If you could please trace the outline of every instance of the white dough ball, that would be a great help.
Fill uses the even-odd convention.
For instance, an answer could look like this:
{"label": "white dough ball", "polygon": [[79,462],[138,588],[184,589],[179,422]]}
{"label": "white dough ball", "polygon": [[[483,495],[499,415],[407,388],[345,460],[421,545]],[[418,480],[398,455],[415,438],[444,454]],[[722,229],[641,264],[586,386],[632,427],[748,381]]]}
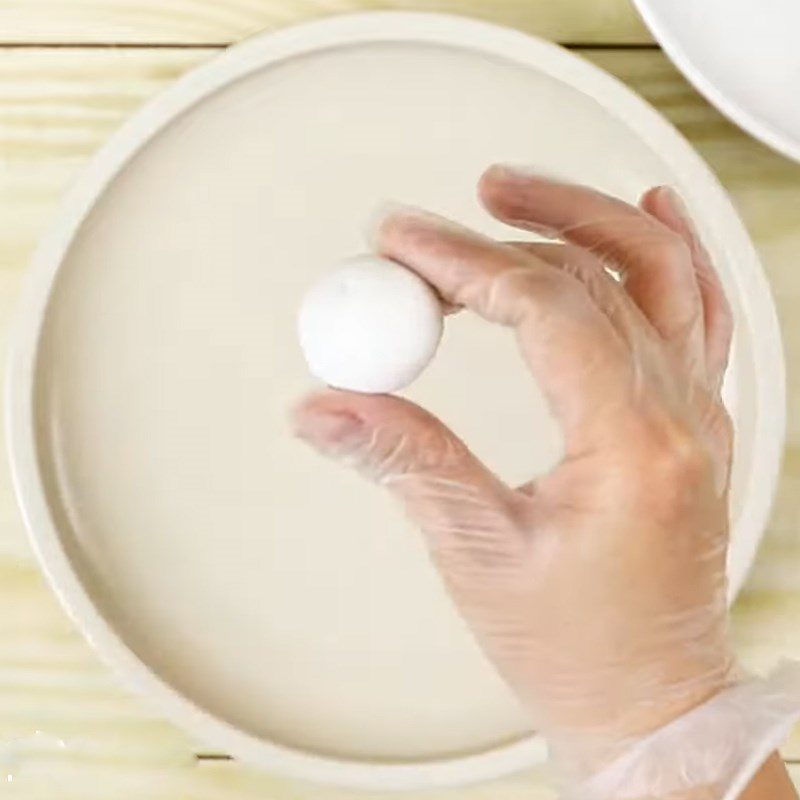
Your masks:
{"label": "white dough ball", "polygon": [[431,286],[410,270],[389,259],[368,255],[346,260],[312,287],[305,297],[300,308],[298,324],[300,343],[310,370],[314,376],[332,387],[366,393],[390,393],[404,388],[416,379],[434,356],[442,335],[443,314],[440,302]]}

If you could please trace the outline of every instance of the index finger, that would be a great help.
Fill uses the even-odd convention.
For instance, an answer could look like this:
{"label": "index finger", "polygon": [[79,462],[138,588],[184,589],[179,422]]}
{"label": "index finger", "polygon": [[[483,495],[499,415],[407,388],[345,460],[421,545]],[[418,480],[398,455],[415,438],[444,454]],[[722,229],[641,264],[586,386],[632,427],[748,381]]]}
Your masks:
{"label": "index finger", "polygon": [[379,222],[375,242],[381,253],[403,264],[433,285],[447,302],[464,306],[490,321],[515,328],[522,353],[567,432],[595,417],[599,402],[608,398],[616,409],[629,390],[631,375],[630,356],[623,341],[609,320],[593,302],[583,286],[576,278],[517,248],[497,242],[436,215],[416,209],[398,207]]}

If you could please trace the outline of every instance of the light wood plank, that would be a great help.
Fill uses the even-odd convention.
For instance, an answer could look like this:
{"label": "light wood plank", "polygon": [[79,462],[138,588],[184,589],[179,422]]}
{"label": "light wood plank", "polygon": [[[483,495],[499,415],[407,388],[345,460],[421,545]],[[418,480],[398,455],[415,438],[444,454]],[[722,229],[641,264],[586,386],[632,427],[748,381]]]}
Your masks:
{"label": "light wood plank", "polygon": [[[23,800],[91,800],[117,796],[132,800],[200,800],[301,797],[344,799],[348,793],[314,789],[275,779],[230,763],[195,763],[193,744],[137,700],[131,699],[90,653],[45,588],[33,563],[12,498],[5,458],[0,463],[0,769],[7,762]],[[213,53],[209,50],[0,50],[0,347],[5,345],[8,321],[29,254],[64,185],[118,124],[146,98]],[[774,155],[732,127],[695,94],[658,52],[591,52],[591,58],[642,92],[684,131],[714,167],[739,204],[763,256],[781,310],[790,371],[790,408],[800,401],[800,325],[795,313],[800,293],[796,264],[800,246],[800,168]],[[735,616],[735,638],[745,663],[760,670],[768,667],[781,655],[800,656],[800,420],[791,418],[786,464],[775,513],[758,564]],[[528,800],[554,796],[531,777],[509,780],[499,786],[435,795]],[[800,736],[795,736],[785,752],[800,759]]]}
{"label": "light wood plank", "polygon": [[374,9],[428,11],[468,15],[517,27],[551,40],[567,42],[616,43],[648,42],[651,38],[628,0],[136,0],[0,0],[0,42],[79,43],[99,42],[174,43],[231,43],[261,30],[330,14]]}
{"label": "light wood plank", "polygon": [[800,791],[800,764],[794,763],[790,763],[788,766],[789,774],[791,777],[795,787]]}

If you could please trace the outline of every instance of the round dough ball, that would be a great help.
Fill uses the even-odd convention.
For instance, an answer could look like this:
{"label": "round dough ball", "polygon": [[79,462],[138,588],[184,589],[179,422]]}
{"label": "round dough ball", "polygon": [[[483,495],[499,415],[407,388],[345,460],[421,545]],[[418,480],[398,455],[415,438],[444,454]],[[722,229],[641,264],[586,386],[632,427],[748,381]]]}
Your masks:
{"label": "round dough ball", "polygon": [[309,369],[314,376],[332,387],[365,393],[390,393],[404,388],[416,379],[434,356],[442,335],[443,315],[441,304],[432,287],[410,270],[391,260],[370,255],[347,259],[312,287],[303,300],[299,314],[299,338]]}

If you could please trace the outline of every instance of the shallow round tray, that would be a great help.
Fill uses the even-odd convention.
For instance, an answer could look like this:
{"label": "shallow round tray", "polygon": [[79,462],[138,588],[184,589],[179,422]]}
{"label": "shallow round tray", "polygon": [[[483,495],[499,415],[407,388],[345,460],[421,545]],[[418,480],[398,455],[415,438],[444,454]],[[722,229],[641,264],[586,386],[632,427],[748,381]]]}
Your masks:
{"label": "shallow round tray", "polygon": [[[739,329],[727,391],[738,431],[732,504],[731,595],[739,588],[760,541],[777,476],[784,421],[783,360],[774,310],[755,252],[726,195],[695,152],[656,112],[614,79],[562,49],[512,31],[452,17],[385,13],[340,17],[253,38],[190,74],[139,112],[92,161],[65,201],[37,254],[12,345],[7,422],[16,488],[40,562],[67,610],[101,655],[164,714],[211,746],[264,767],[310,780],[376,788],[408,789],[479,781],[529,766],[545,751],[516,701],[487,663],[445,595],[419,538],[381,491],[307,451],[288,434],[285,409],[309,386],[294,335],[295,308],[304,288],[336,259],[364,249],[359,226],[385,197],[427,206],[498,236],[517,235],[482,212],[473,193],[479,173],[492,161],[517,162],[600,187],[632,201],[651,184],[672,183],[687,199],[731,295]],[[437,361],[408,394],[445,417],[506,480],[524,481],[556,462],[561,443],[538,390],[522,368],[506,333],[461,314],[451,320]]]}

